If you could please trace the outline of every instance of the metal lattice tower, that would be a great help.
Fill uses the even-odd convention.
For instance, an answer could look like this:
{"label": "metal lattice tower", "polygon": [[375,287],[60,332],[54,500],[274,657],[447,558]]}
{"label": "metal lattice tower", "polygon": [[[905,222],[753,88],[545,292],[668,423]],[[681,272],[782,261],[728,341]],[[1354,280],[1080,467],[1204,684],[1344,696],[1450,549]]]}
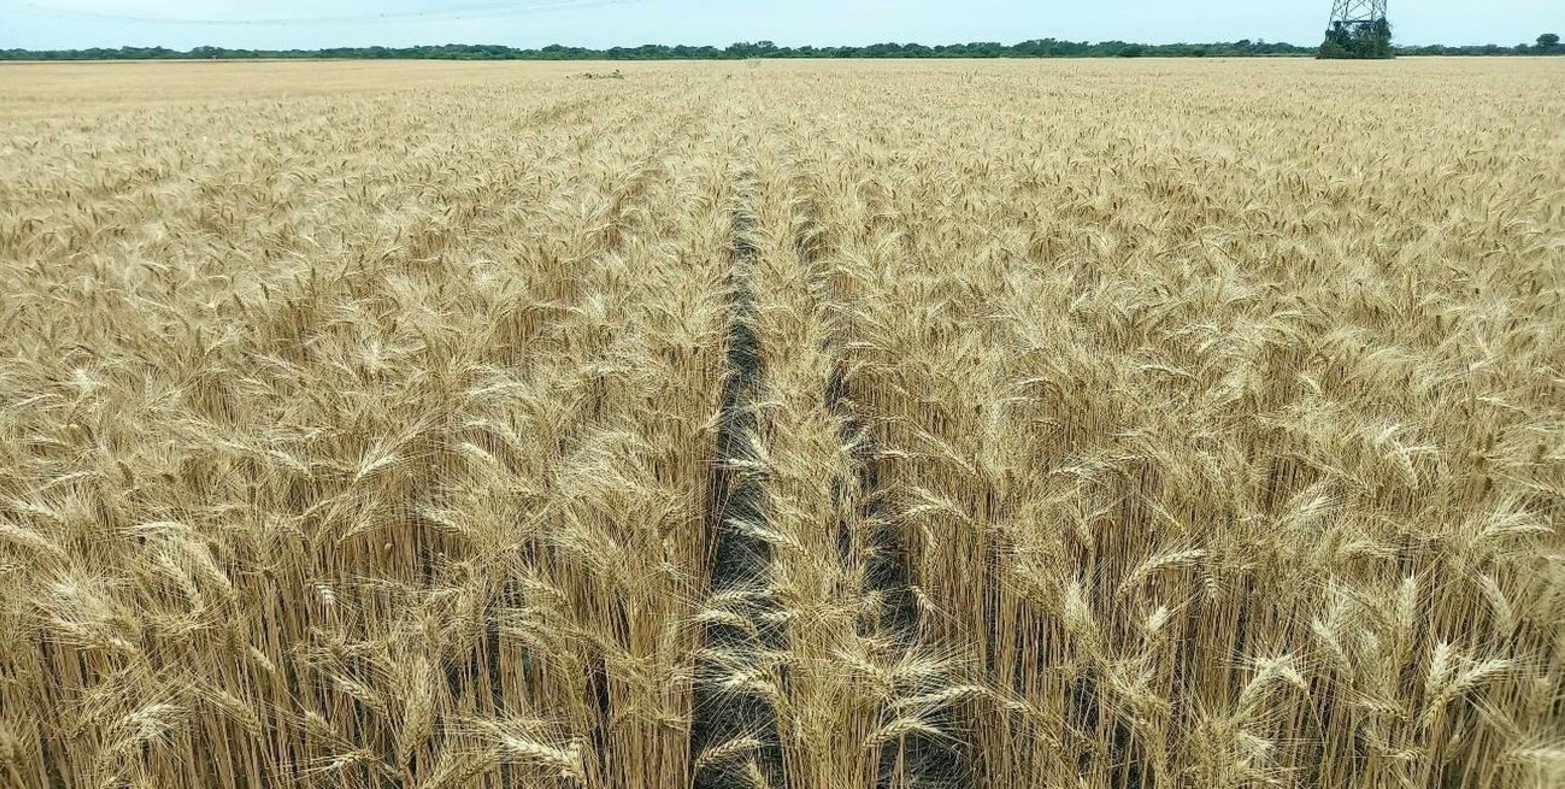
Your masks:
{"label": "metal lattice tower", "polygon": [[1387,0],[1333,0],[1332,13],[1330,23],[1331,28],[1352,28],[1385,20],[1387,16]]}

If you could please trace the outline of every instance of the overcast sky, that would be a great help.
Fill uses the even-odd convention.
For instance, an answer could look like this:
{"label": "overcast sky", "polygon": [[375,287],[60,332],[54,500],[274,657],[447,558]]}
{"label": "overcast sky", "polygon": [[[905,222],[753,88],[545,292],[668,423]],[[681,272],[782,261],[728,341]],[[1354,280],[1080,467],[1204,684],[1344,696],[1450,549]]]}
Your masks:
{"label": "overcast sky", "polygon": [[[161,45],[182,49],[204,44],[256,48],[314,48],[330,46],[495,43],[529,48],[554,43],[595,47],[652,43],[727,44],[736,41],[771,40],[784,45],[864,44],[888,41],[934,44],[986,40],[1008,43],[1042,37],[1096,41],[1114,39],[1152,43],[1249,39],[1316,44],[1329,16],[1330,0],[966,0],[958,3],[929,0],[529,0],[157,0],[0,0],[0,48],[73,48],[94,46]],[[1530,43],[1541,32],[1565,32],[1565,0],[1390,0],[1389,15],[1400,44]]]}

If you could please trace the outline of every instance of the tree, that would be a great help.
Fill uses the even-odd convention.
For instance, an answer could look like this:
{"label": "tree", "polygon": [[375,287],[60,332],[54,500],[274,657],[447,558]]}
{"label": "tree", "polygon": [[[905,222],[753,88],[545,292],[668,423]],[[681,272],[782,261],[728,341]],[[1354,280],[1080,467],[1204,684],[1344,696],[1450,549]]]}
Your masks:
{"label": "tree", "polygon": [[1560,35],[1553,33],[1545,33],[1538,36],[1536,40],[1538,50],[1546,53],[1553,52],[1558,48],[1560,40]]}
{"label": "tree", "polygon": [[1335,24],[1326,31],[1325,38],[1319,50],[1318,57],[1324,59],[1385,59],[1393,57],[1391,45],[1391,29],[1387,20],[1381,19],[1372,22],[1356,24]]}
{"label": "tree", "polygon": [[1391,28],[1386,19],[1379,19],[1367,25],[1360,25],[1355,36],[1355,40],[1362,57],[1374,59],[1388,59],[1394,56],[1391,47]]}
{"label": "tree", "polygon": [[1353,57],[1351,36],[1347,28],[1342,25],[1333,25],[1326,33],[1318,55],[1322,59],[1348,59]]}

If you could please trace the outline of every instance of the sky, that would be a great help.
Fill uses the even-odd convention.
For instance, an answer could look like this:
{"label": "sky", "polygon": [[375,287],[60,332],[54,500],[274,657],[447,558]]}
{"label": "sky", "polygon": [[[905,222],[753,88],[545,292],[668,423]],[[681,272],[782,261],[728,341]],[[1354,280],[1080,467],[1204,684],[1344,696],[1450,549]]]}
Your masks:
{"label": "sky", "polygon": [[[1013,42],[1046,37],[1082,41],[1122,40],[1149,43],[1259,39],[1307,45],[1317,43],[1329,17],[1331,0],[967,0],[960,2],[861,0],[348,0],[0,0],[0,48],[40,49],[163,45],[181,50],[200,45],[276,49],[348,46],[477,43],[535,47],[553,43],[600,48],[648,43],[725,45],[737,41],[770,40],[782,45],[857,45],[889,41],[932,44],[977,41]],[[1565,0],[1389,0],[1389,15],[1399,44],[1531,43],[1542,32],[1565,32]]]}

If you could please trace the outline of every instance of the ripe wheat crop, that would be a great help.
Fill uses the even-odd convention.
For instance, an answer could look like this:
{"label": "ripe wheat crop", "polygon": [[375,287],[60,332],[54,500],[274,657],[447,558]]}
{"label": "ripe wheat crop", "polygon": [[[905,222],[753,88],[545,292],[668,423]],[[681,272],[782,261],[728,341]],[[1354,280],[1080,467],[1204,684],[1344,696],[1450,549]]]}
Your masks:
{"label": "ripe wheat crop", "polygon": [[1233,787],[1538,787],[1565,784],[1565,98],[1565,69],[1550,61],[1424,60],[1388,62],[1009,62],[621,64],[624,80],[581,79],[594,65],[328,63],[9,65],[0,71],[0,783],[3,787]]}

